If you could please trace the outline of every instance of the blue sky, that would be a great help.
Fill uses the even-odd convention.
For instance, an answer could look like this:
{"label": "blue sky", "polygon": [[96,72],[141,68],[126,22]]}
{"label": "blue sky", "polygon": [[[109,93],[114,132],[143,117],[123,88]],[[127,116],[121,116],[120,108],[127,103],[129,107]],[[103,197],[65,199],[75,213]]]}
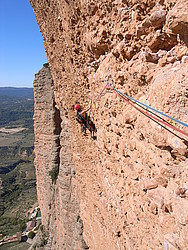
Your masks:
{"label": "blue sky", "polygon": [[43,63],[47,62],[46,56],[44,50],[43,39],[38,27],[33,10],[28,0],[0,0],[0,87],[6,87],[10,86],[15,87],[33,87],[34,74],[37,73],[40,68],[42,68]]}

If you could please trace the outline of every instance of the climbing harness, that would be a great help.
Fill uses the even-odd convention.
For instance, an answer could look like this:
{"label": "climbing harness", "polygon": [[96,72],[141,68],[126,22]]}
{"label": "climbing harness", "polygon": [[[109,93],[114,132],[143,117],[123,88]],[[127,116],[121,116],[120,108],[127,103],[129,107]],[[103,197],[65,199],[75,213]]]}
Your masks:
{"label": "climbing harness", "polygon": [[85,122],[85,121],[80,112],[77,112],[76,119],[80,124],[84,124]]}

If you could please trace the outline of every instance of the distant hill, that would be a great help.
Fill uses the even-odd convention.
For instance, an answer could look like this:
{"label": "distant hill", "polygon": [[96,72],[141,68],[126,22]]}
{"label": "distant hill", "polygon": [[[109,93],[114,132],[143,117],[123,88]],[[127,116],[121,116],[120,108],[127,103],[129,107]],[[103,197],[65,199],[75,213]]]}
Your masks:
{"label": "distant hill", "polygon": [[[19,231],[22,231],[25,225],[28,209],[32,207],[37,201],[36,192],[36,181],[34,163],[33,164],[34,155],[33,151],[34,147],[33,117],[34,107],[33,88],[19,88],[1,87],[0,90],[0,234],[8,235],[12,235]],[[12,249],[7,245],[6,249]],[[5,249],[4,246],[0,246],[0,248]],[[22,247],[18,248],[22,250]]]}
{"label": "distant hill", "polygon": [[26,128],[30,128],[33,129],[33,123],[34,101],[34,97],[33,88],[21,88],[5,87],[1,87],[0,90],[0,118],[1,116],[0,122],[0,126],[10,126],[8,127],[22,126]]}
{"label": "distant hill", "polygon": [[0,96],[17,97],[23,99],[28,99],[26,98],[34,99],[34,95],[33,88],[22,88],[6,87],[0,87]]}

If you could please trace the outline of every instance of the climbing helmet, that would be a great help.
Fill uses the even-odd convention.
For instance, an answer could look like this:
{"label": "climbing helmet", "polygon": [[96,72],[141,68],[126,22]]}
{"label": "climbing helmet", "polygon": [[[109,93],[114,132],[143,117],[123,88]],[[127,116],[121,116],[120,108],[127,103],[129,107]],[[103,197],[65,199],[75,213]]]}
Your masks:
{"label": "climbing helmet", "polygon": [[80,106],[80,104],[75,104],[74,108],[77,112],[79,110]]}

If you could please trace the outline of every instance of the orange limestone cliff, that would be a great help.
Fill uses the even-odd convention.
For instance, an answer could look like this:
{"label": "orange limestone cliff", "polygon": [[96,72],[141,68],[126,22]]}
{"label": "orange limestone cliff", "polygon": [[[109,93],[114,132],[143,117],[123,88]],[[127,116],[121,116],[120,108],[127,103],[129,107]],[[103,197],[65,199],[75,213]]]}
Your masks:
{"label": "orange limestone cliff", "polygon": [[[37,177],[37,192],[42,215],[42,222],[49,235],[46,249],[77,250],[81,249],[102,250],[157,250],[188,249],[188,126],[187,108],[188,104],[188,0],[101,0],[97,1],[87,0],[30,0],[39,26],[42,33],[49,66],[46,63],[36,76],[34,81],[35,103],[34,125],[35,129],[35,162]],[[88,108],[91,100],[94,100],[91,111],[91,117],[97,128],[97,140],[93,140],[88,132],[85,137],[80,130],[80,126],[76,121],[73,106],[78,100],[84,108]],[[108,82],[117,90],[161,112],[156,116],[134,102],[129,101],[113,89],[107,88],[99,95]],[[166,115],[163,121],[162,112]]]}
{"label": "orange limestone cliff", "polygon": [[61,119],[60,112],[56,107],[54,96],[54,85],[48,64],[44,64],[43,68],[35,75],[34,86],[35,107],[34,118],[35,146],[35,163],[37,182],[37,189],[38,201],[40,205],[43,225],[45,226],[45,230],[49,232],[48,247],[51,249],[75,249],[87,249],[87,246],[84,241],[82,236],[83,230],[83,226],[80,215],[79,199],[77,193],[77,186],[75,178],[75,167],[73,162],[70,141],[70,131],[68,121],[65,117]]}

